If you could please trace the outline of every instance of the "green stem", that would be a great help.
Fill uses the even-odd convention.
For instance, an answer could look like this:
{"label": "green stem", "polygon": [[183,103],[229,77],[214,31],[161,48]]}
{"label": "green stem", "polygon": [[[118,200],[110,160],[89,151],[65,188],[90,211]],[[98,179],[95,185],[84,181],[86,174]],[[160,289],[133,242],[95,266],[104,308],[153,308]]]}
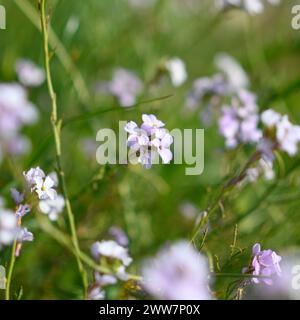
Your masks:
{"label": "green stem", "polygon": [[14,268],[16,258],[15,254],[17,245],[17,241],[15,240],[13,244],[12,251],[11,250],[11,255],[9,267],[6,284],[6,288],[5,297],[6,300],[10,300],[10,291],[12,276]]}
{"label": "green stem", "polygon": [[[205,217],[203,217],[195,228],[195,230],[192,236],[191,242],[194,243],[199,233],[204,226],[208,221],[211,215],[222,199],[226,193],[230,191],[240,182],[244,179],[246,173],[248,168],[259,159],[261,155],[260,152],[255,152],[246,163],[239,173],[236,175],[225,184],[221,189],[217,196],[212,203],[204,212],[206,213]],[[205,243],[202,243],[202,247],[203,245]]]}
{"label": "green stem", "polygon": [[44,59],[48,89],[52,105],[52,111],[51,120],[55,141],[56,155],[57,167],[59,176],[62,186],[62,192],[65,199],[66,205],[66,209],[70,226],[72,243],[74,247],[74,251],[82,281],[84,293],[84,298],[86,298],[88,284],[87,281],[87,275],[80,258],[81,253],[77,236],[74,216],[69,198],[65,179],[65,175],[62,167],[61,160],[62,151],[61,148],[61,138],[60,136],[62,120],[58,119],[57,112],[57,99],[56,94],[54,90],[51,73],[50,66],[49,39],[48,31],[47,26],[47,20],[46,16],[45,7],[46,0],[39,0],[39,4],[41,16],[41,27],[43,38]]}
{"label": "green stem", "polygon": [[[59,243],[65,247],[71,252],[75,255],[75,249],[74,249],[68,236],[67,236],[61,231],[50,223],[47,218],[44,217],[40,215],[37,215],[37,219],[39,224],[43,231],[47,233],[48,234]],[[80,253],[80,257],[81,261],[87,265],[87,266],[96,271],[106,274],[111,274],[111,270],[94,262],[95,261],[81,251]],[[128,275],[130,279],[135,280],[141,280],[141,277],[140,277],[136,275]]]}
{"label": "green stem", "polygon": [[215,277],[219,277],[240,278],[260,278],[265,279],[272,278],[269,276],[257,275],[247,274],[229,273],[212,273],[211,275]]}
{"label": "green stem", "polygon": [[[51,46],[55,51],[60,62],[67,73],[70,77],[75,89],[79,99],[82,104],[87,108],[89,104],[91,99],[90,94],[81,74],[73,62],[65,47],[50,26],[49,28],[49,42]],[[14,0],[15,3],[24,14],[32,23],[35,27],[41,31],[40,21],[38,12],[30,2],[26,0]]]}

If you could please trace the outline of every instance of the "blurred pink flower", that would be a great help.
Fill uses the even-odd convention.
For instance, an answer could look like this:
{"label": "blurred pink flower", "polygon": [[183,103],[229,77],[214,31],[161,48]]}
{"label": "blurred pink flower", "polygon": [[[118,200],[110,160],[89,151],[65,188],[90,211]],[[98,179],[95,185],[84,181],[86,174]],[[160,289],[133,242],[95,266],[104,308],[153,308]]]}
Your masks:
{"label": "blurred pink flower", "polygon": [[186,241],[180,241],[159,251],[156,257],[145,262],[142,269],[143,283],[144,288],[153,296],[160,299],[173,300],[206,300],[211,299],[211,297],[208,286],[208,280],[209,272],[206,258],[198,252]]}
{"label": "blurred pink flower", "polygon": [[17,61],[16,66],[16,70],[19,80],[24,86],[29,87],[35,87],[41,85],[45,80],[45,74],[44,70],[40,68],[31,61],[26,59],[21,59]]}
{"label": "blurred pink flower", "polygon": [[122,68],[114,70],[113,79],[109,83],[108,88],[111,94],[117,97],[118,101],[119,101],[120,105],[126,107],[134,105],[136,102],[136,97],[141,93],[143,89],[143,85],[140,79],[132,72]]}

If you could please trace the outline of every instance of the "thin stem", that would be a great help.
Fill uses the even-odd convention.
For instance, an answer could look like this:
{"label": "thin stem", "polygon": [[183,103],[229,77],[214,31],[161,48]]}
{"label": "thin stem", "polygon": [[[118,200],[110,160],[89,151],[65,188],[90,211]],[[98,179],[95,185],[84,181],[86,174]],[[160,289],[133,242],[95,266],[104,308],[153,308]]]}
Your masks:
{"label": "thin stem", "polygon": [[56,155],[56,159],[58,172],[62,187],[62,192],[65,199],[66,205],[66,209],[68,217],[71,233],[72,244],[73,244],[78,267],[82,280],[83,287],[84,293],[84,298],[86,298],[88,282],[87,284],[87,275],[80,258],[81,252],[79,247],[79,243],[76,231],[76,228],[74,216],[69,198],[65,179],[65,175],[62,167],[61,160],[62,151],[61,148],[61,128],[62,120],[58,118],[57,111],[57,99],[56,94],[54,90],[51,73],[50,66],[49,39],[47,25],[47,20],[46,16],[45,7],[46,0],[39,0],[39,4],[41,16],[41,27],[43,38],[44,59],[46,75],[49,93],[52,105],[52,109],[51,120],[54,137],[55,141]]}
{"label": "thin stem", "polygon": [[268,279],[272,278],[270,276],[258,275],[247,274],[229,273],[212,273],[210,274],[215,277],[219,277],[240,278],[255,278]]}
{"label": "thin stem", "polygon": [[[75,249],[74,249],[68,236],[66,235],[61,231],[50,223],[49,222],[46,218],[40,215],[37,215],[37,219],[41,228],[54,239],[59,243],[68,249],[71,253],[75,254]],[[110,269],[97,264],[95,261],[88,256],[82,252],[80,252],[80,258],[82,261],[84,263],[89,267],[94,270],[105,274],[111,274],[111,270]],[[141,277],[140,277],[136,275],[132,275],[128,274],[129,278],[129,279],[136,280],[141,280]]]}
{"label": "thin stem", "polygon": [[227,192],[231,191],[234,187],[235,186],[244,179],[246,173],[248,168],[259,159],[261,155],[260,152],[255,152],[246,163],[238,174],[228,181],[221,189],[217,196],[212,203],[204,212],[205,212],[205,217],[203,217],[195,228],[191,241],[193,243],[195,243],[196,238],[203,227],[207,222],[215,209],[219,204],[219,203],[223,198]]}
{"label": "thin stem", "polygon": [[10,300],[10,291],[12,276],[14,268],[16,258],[15,254],[17,245],[17,241],[15,240],[12,247],[10,262],[9,267],[6,284],[5,298],[6,300]]}
{"label": "thin stem", "polygon": [[[55,51],[60,62],[67,73],[70,77],[75,89],[79,99],[82,104],[87,108],[89,104],[91,99],[90,94],[81,74],[72,60],[65,47],[50,26],[49,28],[49,42],[51,46]],[[37,29],[41,30],[39,15],[35,8],[29,1],[25,0],[14,0],[15,3],[24,14],[32,23]]]}

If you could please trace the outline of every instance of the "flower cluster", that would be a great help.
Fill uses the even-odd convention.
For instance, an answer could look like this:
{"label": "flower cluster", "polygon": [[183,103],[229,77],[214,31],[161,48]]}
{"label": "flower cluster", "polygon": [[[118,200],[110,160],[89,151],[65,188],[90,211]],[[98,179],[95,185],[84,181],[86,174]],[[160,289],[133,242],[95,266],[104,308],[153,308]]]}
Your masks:
{"label": "flower cluster", "polygon": [[264,125],[268,130],[267,134],[269,137],[269,145],[273,146],[273,149],[277,147],[281,150],[285,152],[290,156],[295,156],[298,150],[298,144],[300,141],[300,126],[291,124],[287,115],[282,116],[282,115],[271,109],[268,109],[261,114],[261,120]]}
{"label": "flower cluster", "polygon": [[57,198],[51,199],[49,198],[44,200],[40,200],[39,204],[39,208],[41,212],[47,215],[51,221],[55,221],[58,220],[60,214],[62,213],[65,206],[65,202],[64,197],[58,194],[56,197]]}
{"label": "flower cluster", "polygon": [[190,91],[187,96],[186,102],[186,106],[190,109],[195,110],[200,104],[206,100],[208,100],[208,106],[211,106],[217,104],[222,96],[224,96],[229,90],[228,85],[226,82],[224,77],[220,74],[217,74],[211,77],[204,77],[196,79],[193,83],[192,89]]}
{"label": "flower cluster", "polygon": [[133,259],[129,256],[127,246],[122,246],[116,242],[112,240],[102,240],[104,241],[94,243],[91,248],[91,252],[95,260],[101,264],[99,265],[104,265],[108,267],[111,272],[109,273],[103,274],[99,272],[95,272],[95,282],[89,291],[89,299],[94,300],[99,300],[104,298],[105,294],[102,287],[115,284],[118,280],[127,281],[128,279],[128,275],[126,269],[131,263]]}
{"label": "flower cluster", "polygon": [[255,276],[262,276],[259,278],[252,278],[253,282],[257,284],[262,283],[269,285],[273,285],[274,276],[281,276],[281,269],[279,263],[281,261],[281,257],[271,250],[261,250],[260,244],[256,243],[252,249],[252,255],[253,255],[250,267],[243,271],[250,272]]}
{"label": "flower cluster", "polygon": [[280,2],[280,0],[265,0],[267,1],[261,0],[216,0],[216,7],[221,10],[224,10],[229,8],[236,7],[244,10],[248,13],[252,15],[261,14],[264,10],[264,2],[267,2],[272,5],[278,5]]}
{"label": "flower cluster", "polygon": [[262,136],[262,132],[258,127],[259,122],[258,107],[256,103],[256,96],[250,92],[243,89],[238,92],[237,95],[232,98],[231,105],[222,107],[222,112],[221,116],[219,120],[219,128],[220,132],[224,137],[226,141],[226,145],[228,148],[232,148],[236,147],[239,143],[257,143]]}
{"label": "flower cluster", "polygon": [[232,99],[235,100],[239,99],[239,95],[248,90],[249,82],[247,74],[238,62],[231,56],[225,53],[218,53],[215,58],[215,65],[218,71],[218,72],[210,77],[202,77],[195,80],[192,87],[187,96],[185,105],[190,110],[195,110],[201,105],[201,114],[200,114],[202,123],[207,126],[211,124],[213,119],[213,115],[215,114],[219,116],[221,106],[227,103]]}
{"label": "flower cluster", "polygon": [[26,228],[22,228],[22,220],[24,216],[30,212],[30,208],[28,204],[23,204],[24,199],[24,195],[20,193],[15,189],[12,189],[11,192],[12,197],[16,205],[16,211],[14,212],[4,209],[1,205],[0,210],[0,245],[10,245],[13,241],[17,241],[15,256],[19,256],[23,243],[27,241],[33,241],[33,234]]}
{"label": "flower cluster", "polygon": [[102,81],[96,86],[96,90],[101,93],[107,93],[113,95],[117,99],[119,104],[124,107],[128,107],[134,105],[138,96],[142,93],[143,87],[143,83],[136,74],[126,69],[122,68],[119,68],[114,71],[113,76],[111,81]]}
{"label": "flower cluster", "polygon": [[231,56],[225,53],[218,53],[215,58],[215,65],[219,72],[209,77],[202,77],[195,80],[192,87],[191,91],[188,93],[186,101],[186,106],[191,109],[196,109],[200,104],[205,103],[207,107],[204,113],[211,112],[211,108],[220,104],[223,100],[223,98],[234,93],[239,90],[247,88],[249,84],[249,80],[247,74],[238,62]]}
{"label": "flower cluster", "polygon": [[58,185],[58,179],[56,173],[52,173],[46,176],[43,170],[38,167],[32,168],[28,171],[23,173],[28,186],[32,192],[36,192],[40,201],[39,204],[40,211],[45,214],[48,215],[50,220],[54,221],[58,219],[59,215],[63,210],[65,205],[65,201],[63,197],[57,193],[56,189],[55,189]]}
{"label": "flower cluster", "polygon": [[103,241],[94,243],[91,249],[92,254],[94,258],[98,261],[102,259],[111,259],[115,261],[113,262],[116,262],[117,269],[115,270],[117,274],[121,276],[121,279],[123,274],[126,278],[126,276],[124,272],[125,271],[125,267],[127,267],[131,264],[132,260],[128,253],[128,249],[124,247],[119,245],[119,244],[112,240],[107,240]]}
{"label": "flower cluster", "polygon": [[4,152],[15,155],[21,154],[28,150],[30,144],[27,138],[20,134],[20,132],[24,125],[32,124],[38,120],[38,114],[36,108],[32,103],[28,101],[26,90],[20,85],[16,83],[7,84],[2,82],[0,85],[0,161]]}
{"label": "flower cluster", "polygon": [[157,163],[158,156],[160,156],[164,164],[169,164],[173,156],[170,147],[173,142],[173,138],[164,127],[165,125],[162,121],[158,120],[154,115],[148,115],[144,114],[142,117],[143,122],[140,128],[134,121],[129,121],[125,127],[125,131],[129,133],[127,143],[130,149],[129,156],[132,162],[135,161],[142,164],[146,169],[151,168],[152,164]]}
{"label": "flower cluster", "polygon": [[211,298],[208,286],[209,283],[208,278],[209,274],[207,262],[205,258],[185,241],[180,241],[168,247],[164,248],[158,253],[156,258],[146,261],[142,269],[142,272],[145,290],[156,298],[168,300],[207,300]]}
{"label": "flower cluster", "polygon": [[31,189],[31,191],[35,191],[37,193],[40,200],[46,200],[48,199],[53,200],[57,197],[57,193],[55,189],[56,185],[54,180],[48,175],[49,176],[46,176],[43,170],[38,167],[34,168],[31,168],[28,172],[24,172],[23,174],[28,185]]}

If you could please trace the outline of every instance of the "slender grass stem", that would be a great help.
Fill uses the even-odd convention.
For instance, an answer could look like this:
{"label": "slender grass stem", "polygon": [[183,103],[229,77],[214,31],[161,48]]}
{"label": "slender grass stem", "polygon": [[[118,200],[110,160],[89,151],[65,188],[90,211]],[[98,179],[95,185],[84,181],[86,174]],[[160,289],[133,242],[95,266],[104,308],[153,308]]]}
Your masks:
{"label": "slender grass stem", "polygon": [[[203,227],[208,221],[211,215],[219,204],[219,203],[223,198],[227,192],[231,191],[240,181],[242,181],[245,176],[247,169],[261,157],[259,156],[261,156],[259,152],[255,152],[246,163],[242,168],[238,174],[233,176],[233,178],[232,178],[222,186],[218,194],[212,203],[212,204],[209,205],[205,211],[206,215],[200,221],[196,227],[191,239],[191,243],[195,243],[195,241],[199,233]],[[203,247],[204,243],[202,243]]]}
{"label": "slender grass stem", "polygon": [[15,254],[17,245],[17,241],[15,240],[12,247],[11,255],[8,272],[6,284],[5,298],[6,300],[10,300],[10,292],[12,276],[15,264],[16,258]]}
{"label": "slender grass stem", "polygon": [[[87,108],[89,104],[91,99],[89,91],[85,83],[81,74],[73,62],[65,47],[50,26],[49,31],[49,42],[50,44],[57,54],[59,60],[63,67],[70,77],[76,90],[79,99],[82,104]],[[25,0],[14,0],[15,3],[24,14],[32,23],[37,29],[41,30],[39,15],[37,11],[34,7],[29,1]]]}
{"label": "slender grass stem", "polygon": [[[67,235],[66,235],[60,230],[51,224],[48,220],[48,219],[40,215],[37,215],[37,219],[39,224],[43,231],[47,233],[48,234],[60,244],[66,248],[72,253],[75,254],[75,250],[72,245],[71,241]],[[82,261],[84,263],[89,267],[94,270],[105,274],[111,274],[111,270],[107,268],[97,264],[96,262],[87,255],[82,252],[80,252],[80,258]],[[140,277],[136,275],[128,274],[129,279],[136,280],[141,280],[141,277]]]}
{"label": "slender grass stem", "polygon": [[49,94],[51,99],[52,109],[51,120],[55,143],[56,153],[56,158],[58,173],[62,188],[62,192],[65,199],[66,205],[66,209],[70,227],[72,243],[74,247],[74,251],[82,281],[84,293],[84,298],[86,298],[88,282],[87,284],[87,275],[80,258],[81,253],[77,236],[74,216],[68,194],[64,171],[63,170],[61,160],[62,153],[61,142],[61,128],[62,120],[58,118],[57,98],[54,90],[50,66],[49,39],[47,23],[46,10],[45,8],[46,4],[46,0],[39,0],[40,15],[41,21],[41,27],[43,39],[44,60]]}

